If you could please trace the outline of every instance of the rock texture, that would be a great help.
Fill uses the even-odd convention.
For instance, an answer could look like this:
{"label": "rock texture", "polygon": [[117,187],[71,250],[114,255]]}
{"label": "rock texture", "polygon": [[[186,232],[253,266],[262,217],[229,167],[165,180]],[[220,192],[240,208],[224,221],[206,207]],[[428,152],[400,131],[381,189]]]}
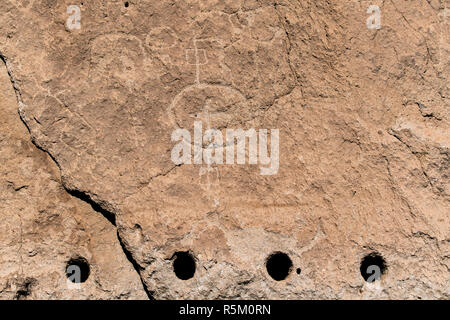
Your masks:
{"label": "rock texture", "polygon": [[[30,298],[143,298],[144,292],[123,252],[128,254],[151,298],[254,298],[290,299],[315,298],[441,298],[450,298],[449,81],[449,0],[329,1],[325,0],[141,1],[2,1],[0,7],[0,53],[10,75],[2,77],[2,131],[1,274],[2,297],[14,298],[13,281],[30,282]],[[261,175],[258,165],[173,164],[171,133],[178,128],[193,129],[195,119],[212,128],[280,129],[279,170],[275,175]],[[74,252],[92,261],[95,277],[79,293],[65,290],[64,263]],[[359,272],[362,258],[376,251],[386,260],[386,270],[377,284],[367,284]],[[276,282],[266,271],[266,260],[273,252],[285,252],[294,264],[288,278]],[[172,267],[177,253],[188,251],[196,260],[195,276],[187,280],[178,279]],[[366,28],[367,8],[375,3],[382,11],[381,29]],[[81,8],[81,29],[71,30],[67,25],[67,6],[75,4]],[[114,216],[122,251],[115,229],[101,214]],[[36,146],[48,153],[56,164],[29,142],[29,135]],[[10,108],[18,110],[28,133]],[[11,99],[11,82],[18,100]],[[208,118],[201,118],[207,105]]]}
{"label": "rock texture", "polygon": [[[30,140],[30,136],[18,114],[16,97],[4,64],[0,68],[0,182],[0,299],[146,299],[147,296],[140,280],[130,261],[128,261],[118,240],[115,227],[88,204],[69,195],[62,185],[58,167],[48,155],[34,146]],[[90,266],[90,277],[77,289],[67,284],[66,267],[71,258],[81,257],[85,258]]]}

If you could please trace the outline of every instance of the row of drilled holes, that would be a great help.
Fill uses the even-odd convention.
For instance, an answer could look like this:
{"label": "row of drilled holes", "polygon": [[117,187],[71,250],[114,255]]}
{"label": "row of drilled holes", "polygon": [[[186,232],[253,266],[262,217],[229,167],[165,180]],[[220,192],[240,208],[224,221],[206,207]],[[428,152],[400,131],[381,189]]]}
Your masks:
{"label": "row of drilled holes", "polygon": [[[293,265],[292,261],[287,254],[280,252],[275,252],[268,257],[266,261],[266,268],[267,272],[274,280],[279,281],[286,279],[293,269]],[[194,257],[188,252],[178,252],[174,254],[173,267],[174,272],[179,279],[184,280],[190,279],[194,276],[196,269],[196,265]],[[380,254],[374,252],[365,256],[362,260],[360,266],[361,275],[365,281],[371,282],[374,268],[378,268],[381,274],[385,273],[387,266],[385,260]],[[88,279],[90,271],[89,263],[84,257],[77,257],[72,259],[67,263],[66,272],[67,276],[71,281],[75,282],[75,279],[79,280],[82,283]],[[73,266],[76,266],[80,272],[80,276],[76,278],[71,277],[73,274]],[[297,268],[295,273],[299,274],[301,273],[301,269]]]}
{"label": "row of drilled holes", "polygon": [[[268,257],[266,261],[266,268],[267,272],[274,280],[279,281],[285,280],[292,271],[293,269],[293,265],[292,261],[286,253],[279,252],[275,252]],[[195,258],[188,252],[177,252],[175,255],[175,259],[173,263],[173,269],[178,278],[183,280],[187,280],[193,277],[195,273]],[[374,269],[376,268],[380,271],[380,275],[384,274],[387,268],[386,262],[380,254],[374,252],[365,256],[361,261],[360,268],[361,275],[364,279],[366,281],[372,282],[371,277],[374,273]],[[300,275],[301,269],[296,267],[296,273]]]}

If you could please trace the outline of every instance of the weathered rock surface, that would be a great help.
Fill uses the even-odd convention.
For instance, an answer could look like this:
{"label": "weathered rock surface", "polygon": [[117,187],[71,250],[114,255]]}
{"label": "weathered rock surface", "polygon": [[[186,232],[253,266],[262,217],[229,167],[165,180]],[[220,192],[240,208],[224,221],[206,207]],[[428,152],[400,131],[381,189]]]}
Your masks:
{"label": "weathered rock surface", "polygon": [[[5,0],[0,7],[0,53],[6,62],[18,96],[20,115],[37,146],[48,152],[58,165],[64,187],[84,199],[88,199],[115,216],[119,237],[139,270],[140,277],[153,298],[450,298],[449,102],[448,98],[449,52],[448,1],[349,1],[304,0],[256,1],[129,1],[128,7],[121,1],[22,1]],[[130,271],[111,281],[112,294],[86,289],[94,298],[142,295],[129,264],[116,262],[123,254],[109,222],[78,200],[60,200],[46,216],[39,213],[42,204],[32,191],[52,190],[62,198],[69,199],[59,183],[56,170],[40,178],[40,172],[50,170],[48,158],[27,143],[31,155],[24,158],[8,142],[2,157],[15,163],[18,173],[2,171],[11,194],[2,200],[2,243],[19,242],[21,232],[11,231],[18,214],[3,212],[22,206],[32,213],[21,217],[23,225],[35,225],[35,237],[52,238],[63,246],[33,260],[38,264],[48,264],[49,254],[63,264],[72,248],[63,236],[77,233],[77,245],[96,242],[92,249],[105,250],[104,241],[115,248],[101,256],[98,268],[123,268]],[[259,165],[173,164],[171,133],[178,128],[193,130],[195,120],[204,120],[204,128],[280,129],[279,169],[275,175],[261,175]],[[386,271],[376,285],[366,283],[359,272],[362,258],[375,250],[386,260]],[[266,258],[277,251],[288,254],[294,265],[287,279],[275,282],[266,271]],[[194,277],[181,281],[173,271],[174,253],[188,250],[197,263]],[[11,246],[2,246],[10,260],[1,263],[1,281],[7,278],[3,270],[16,269],[29,250],[24,245],[14,261]],[[368,5],[378,4],[382,12],[382,29],[370,31],[366,26]],[[68,6],[74,4],[81,8],[81,30],[69,30],[66,24]],[[45,289],[42,297],[71,297],[64,291]],[[34,276],[43,286],[65,278],[50,278]],[[23,127],[9,127],[5,135],[16,135]],[[29,263],[29,275],[39,269]],[[62,223],[67,218],[78,222]]]}
{"label": "weathered rock surface", "polygon": [[[0,242],[0,299],[146,299],[147,296],[138,275],[126,257],[117,238],[116,229],[110,222],[86,203],[69,195],[64,189],[61,183],[59,169],[46,153],[38,149],[31,142],[29,133],[19,117],[16,97],[4,64],[0,64]],[[89,262],[90,272],[88,279],[77,288],[71,283],[67,284],[66,267],[71,258],[83,257]]]}

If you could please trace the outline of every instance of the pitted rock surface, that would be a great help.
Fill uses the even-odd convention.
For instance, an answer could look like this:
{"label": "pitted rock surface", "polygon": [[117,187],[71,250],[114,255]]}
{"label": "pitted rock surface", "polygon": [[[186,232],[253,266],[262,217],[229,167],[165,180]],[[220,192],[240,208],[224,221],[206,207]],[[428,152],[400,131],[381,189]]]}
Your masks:
{"label": "pitted rock surface", "polygon": [[[9,71],[8,85],[13,85],[17,96],[16,107],[36,146],[48,153],[58,166],[61,182],[53,169],[51,181],[59,190],[65,189],[114,216],[120,241],[139,273],[149,295],[154,298],[332,299],[339,298],[450,298],[449,97],[449,29],[447,0],[331,1],[324,0],[130,1],[128,7],[121,1],[3,1],[0,7],[0,53]],[[279,129],[279,167],[275,174],[262,176],[260,164],[175,164],[171,158],[173,130],[186,129],[192,133],[196,121],[201,121],[204,129]],[[359,273],[362,259],[375,251],[386,261],[386,269],[379,281],[369,285]],[[287,278],[275,282],[266,269],[267,258],[278,251],[287,254],[293,263]],[[187,252],[195,261],[195,274],[187,280],[178,279],[173,267],[178,252]],[[114,228],[86,204],[72,198],[74,209],[86,208],[80,220],[88,230],[101,218],[108,230]],[[66,25],[68,5],[78,5],[81,10],[81,28],[73,31]],[[367,29],[368,6],[377,4],[382,11],[381,29]],[[37,220],[38,234],[53,233],[39,228],[57,228],[57,222]],[[120,290],[130,290],[126,274],[115,279]],[[8,227],[2,234],[16,241],[21,236]],[[123,250],[103,261],[111,269]],[[17,179],[23,179],[32,165],[25,163]],[[94,232],[86,238],[101,242],[102,233]],[[2,215],[4,228],[17,216]],[[70,222],[59,223],[62,232],[72,229]],[[24,129],[7,125],[6,135]],[[9,158],[20,157],[11,149],[4,149]],[[27,195],[17,201],[23,205],[33,198]],[[92,298],[104,297],[92,288]],[[0,281],[7,281],[9,274],[1,273]],[[5,211],[15,205],[2,202]],[[10,173],[4,172],[6,189]],[[135,283],[133,294],[142,294]],[[63,259],[67,253],[64,249],[57,259]],[[13,190],[21,187],[15,182],[11,182]],[[34,223],[30,215],[24,223]]]}

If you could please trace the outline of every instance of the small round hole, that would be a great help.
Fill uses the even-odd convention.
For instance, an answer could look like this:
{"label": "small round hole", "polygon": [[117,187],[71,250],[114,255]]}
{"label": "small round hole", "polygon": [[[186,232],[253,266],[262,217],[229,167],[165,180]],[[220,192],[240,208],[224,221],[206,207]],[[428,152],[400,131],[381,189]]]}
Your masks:
{"label": "small round hole", "polygon": [[276,252],[268,257],[266,264],[266,268],[268,273],[274,280],[279,281],[286,279],[290,272],[292,268],[292,262],[288,255],[284,253],[280,252]]}
{"label": "small round hole", "polygon": [[128,1],[124,3],[124,5],[127,9],[129,6],[129,2]]}
{"label": "small round hole", "polygon": [[365,281],[370,283],[380,279],[385,272],[387,268],[386,262],[382,256],[378,253],[374,252],[367,255],[363,258],[361,262],[360,269],[361,274]]}
{"label": "small round hole", "polygon": [[187,280],[193,277],[195,273],[196,267],[195,261],[192,255],[188,252],[178,252],[173,256],[175,256],[175,260],[173,262],[173,268],[176,275],[179,279],[183,280]]}
{"label": "small round hole", "polygon": [[69,280],[74,283],[84,283],[88,278],[90,274],[90,267],[88,262],[85,258],[81,257],[76,257],[71,259],[67,262],[66,269],[66,275]]}
{"label": "small round hole", "polygon": [[299,268],[297,268],[296,271],[297,274],[301,274],[301,269]]}

